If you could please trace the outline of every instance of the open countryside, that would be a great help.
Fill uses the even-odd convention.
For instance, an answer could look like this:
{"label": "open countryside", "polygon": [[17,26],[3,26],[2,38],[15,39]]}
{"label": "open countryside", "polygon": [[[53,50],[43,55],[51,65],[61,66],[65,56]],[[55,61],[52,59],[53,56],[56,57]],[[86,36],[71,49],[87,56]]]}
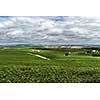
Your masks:
{"label": "open countryside", "polygon": [[100,81],[100,16],[0,16],[0,82],[3,83],[99,83]]}
{"label": "open countryside", "polygon": [[62,47],[64,46],[58,47],[60,46],[52,46],[54,47],[48,46],[5,46],[1,46],[0,49],[0,82],[4,82],[11,83],[11,82],[16,83],[24,83],[22,82],[29,83],[72,83],[87,83],[100,82],[100,47],[98,46],[93,47],[89,46],[85,47],[75,46],[67,47],[69,46]]}

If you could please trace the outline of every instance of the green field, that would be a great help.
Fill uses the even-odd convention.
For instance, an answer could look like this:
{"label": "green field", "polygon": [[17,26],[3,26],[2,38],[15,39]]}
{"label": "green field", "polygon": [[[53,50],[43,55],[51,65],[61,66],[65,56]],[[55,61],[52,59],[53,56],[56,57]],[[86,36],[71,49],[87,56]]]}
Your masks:
{"label": "green field", "polygon": [[[100,82],[100,59],[99,54],[100,50],[98,46],[98,48],[92,48],[74,49],[64,49],[56,48],[58,49],[52,48],[54,49],[40,47],[24,46],[11,46],[13,47],[7,46],[3,46],[1,47],[0,48],[0,82],[5,83],[7,82],[12,83],[77,83],[75,82],[82,83],[87,83],[85,82],[91,83],[95,83]],[[93,54],[92,55],[91,50],[93,50],[96,49],[97,54]],[[65,54],[66,52],[70,52],[70,54],[66,55]],[[48,59],[41,58],[44,57]],[[43,57],[38,57],[41,56]],[[40,56],[37,56],[38,55]]]}

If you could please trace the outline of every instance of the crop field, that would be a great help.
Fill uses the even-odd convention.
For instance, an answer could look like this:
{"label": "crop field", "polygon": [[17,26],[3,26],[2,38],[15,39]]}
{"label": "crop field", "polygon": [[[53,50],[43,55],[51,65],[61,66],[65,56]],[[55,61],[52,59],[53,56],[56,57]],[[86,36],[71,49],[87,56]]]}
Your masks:
{"label": "crop field", "polygon": [[0,49],[0,82],[3,83],[99,83],[100,81],[100,47],[94,47],[80,48],[74,49],[76,48],[50,48],[26,46],[1,46]]}

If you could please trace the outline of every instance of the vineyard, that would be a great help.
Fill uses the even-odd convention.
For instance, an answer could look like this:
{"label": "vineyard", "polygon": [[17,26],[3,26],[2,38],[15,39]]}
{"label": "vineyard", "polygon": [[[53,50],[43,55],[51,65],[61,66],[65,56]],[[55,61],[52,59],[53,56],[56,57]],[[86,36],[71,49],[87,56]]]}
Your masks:
{"label": "vineyard", "polygon": [[47,48],[41,47],[23,46],[3,46],[1,47],[0,48],[0,82],[3,83],[87,83],[96,83],[100,82],[100,48],[98,47],[94,48],[94,47],[81,48],[77,49],[73,48]]}

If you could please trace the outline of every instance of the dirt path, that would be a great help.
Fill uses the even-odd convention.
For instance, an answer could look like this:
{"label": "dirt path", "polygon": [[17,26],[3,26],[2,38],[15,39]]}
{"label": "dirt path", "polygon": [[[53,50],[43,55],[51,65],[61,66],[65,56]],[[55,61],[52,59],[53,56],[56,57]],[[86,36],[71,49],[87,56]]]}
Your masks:
{"label": "dirt path", "polygon": [[27,53],[27,54],[36,56],[37,57],[47,60],[51,60],[48,58],[37,54]]}
{"label": "dirt path", "polygon": [[43,59],[50,60],[49,58],[39,55],[34,55],[36,56]]}

